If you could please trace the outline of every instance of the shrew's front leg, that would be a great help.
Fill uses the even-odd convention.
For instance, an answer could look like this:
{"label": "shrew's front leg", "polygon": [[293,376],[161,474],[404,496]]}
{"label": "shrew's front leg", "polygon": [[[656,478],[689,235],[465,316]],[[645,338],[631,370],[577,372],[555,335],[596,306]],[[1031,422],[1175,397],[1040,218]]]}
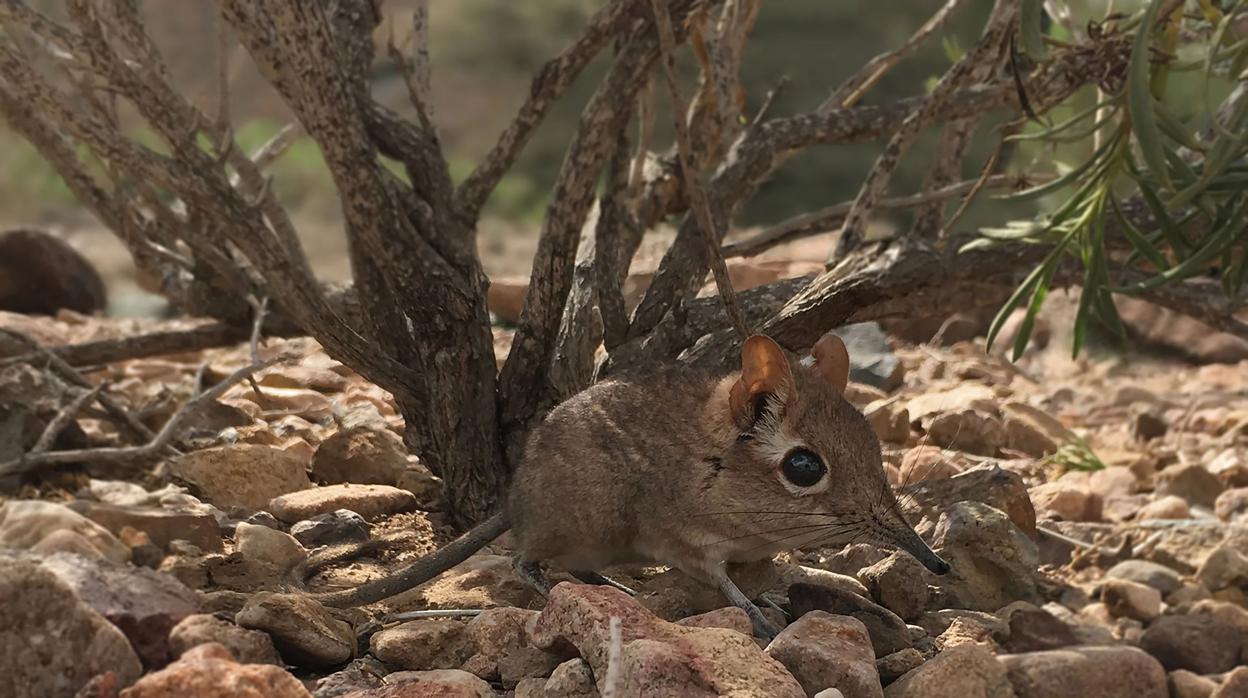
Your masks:
{"label": "shrew's front leg", "polygon": [[736,585],[730,578],[727,573],[725,564],[721,563],[710,571],[711,580],[725,596],[734,605],[745,611],[751,620],[755,635],[770,642],[777,634],[777,630],[769,623],[760,610]]}

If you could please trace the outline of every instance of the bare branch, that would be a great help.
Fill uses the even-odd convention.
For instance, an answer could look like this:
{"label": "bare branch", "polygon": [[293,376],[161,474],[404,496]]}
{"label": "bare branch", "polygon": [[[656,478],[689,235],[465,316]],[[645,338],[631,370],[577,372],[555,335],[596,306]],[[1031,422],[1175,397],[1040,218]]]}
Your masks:
{"label": "bare branch", "polygon": [[216,18],[218,34],[217,52],[218,68],[217,73],[218,89],[216,123],[217,127],[223,131],[229,128],[231,122],[230,111],[230,75],[231,43],[229,33],[229,26],[222,14],[218,13]]}
{"label": "bare branch", "polygon": [[573,276],[573,283],[561,322],[551,369],[550,385],[553,400],[561,401],[588,387],[593,380],[596,348],[604,341],[609,348],[621,341],[627,329],[627,317],[621,285],[628,273],[628,265],[640,243],[643,231],[633,218],[630,210],[626,183],[630,164],[627,130],[621,129],[618,134],[607,168],[603,194],[590,214],[582,231]]}
{"label": "bare branch", "polygon": [[628,186],[630,204],[630,208],[636,216],[645,175],[645,168],[650,155],[655,119],[655,101],[653,78],[646,83],[637,102],[638,118],[638,140],[636,154],[631,168]]}
{"label": "bare branch", "polygon": [[258,148],[250,157],[256,168],[262,171],[271,165],[283,155],[302,133],[300,126],[296,123],[289,123],[284,126],[272,137]]}
{"label": "bare branch", "polygon": [[[1007,246],[959,254],[954,244],[938,250],[912,245],[892,245],[879,253],[865,248],[854,254],[838,267],[821,275],[795,295],[779,312],[760,327],[760,331],[790,350],[801,351],[812,345],[824,331],[842,325],[918,313],[930,314],[976,307],[995,292],[1019,279],[1029,261],[1038,260],[1043,253],[1030,245]],[[720,330],[685,354],[683,361],[718,369],[729,365],[738,346],[728,331]]]}
{"label": "bare branch", "polygon": [[[0,332],[14,338],[47,360],[49,367],[61,378],[80,388],[89,390],[94,387],[83,375],[58,356],[50,351],[42,348],[31,338],[12,329],[0,327]],[[152,437],[152,432],[114,399],[105,392],[98,396],[99,402],[119,427],[133,437],[148,439]]]}
{"label": "bare branch", "polygon": [[[923,313],[944,314],[1001,301],[1045,255],[1045,247],[1024,243],[1005,244],[960,253],[961,243],[973,238],[963,235],[935,248],[916,242],[895,244],[878,253],[865,248],[813,280],[793,279],[746,291],[746,297],[758,291],[763,311],[783,305],[759,330],[795,352],[809,347],[824,331],[841,325]],[[732,331],[720,318],[691,310],[680,322],[667,320],[640,344],[629,343],[629,352],[612,353],[612,371],[684,352],[680,361],[720,371],[731,368],[739,348]],[[1142,299],[1203,322],[1213,328],[1248,339],[1248,323],[1243,319],[1244,300],[1228,298],[1213,279],[1197,279],[1165,286],[1137,295]],[[1159,225],[1146,205],[1136,199],[1123,204],[1124,213],[1141,231],[1153,231]],[[1061,266],[1054,278],[1053,288],[1082,284],[1084,276],[1074,263]],[[1145,273],[1135,269],[1111,268],[1112,277],[1123,285],[1144,280]],[[690,305],[695,308],[714,299],[699,299]],[[1119,224],[1111,220],[1107,235]]]}
{"label": "bare branch", "polygon": [[[259,352],[260,341],[270,299],[266,297],[254,304],[254,319],[249,344],[251,363],[260,363]],[[249,375],[247,379],[254,393],[259,397],[263,397],[263,393],[254,376]]]}
{"label": "bare branch", "polygon": [[[695,299],[669,313],[655,329],[646,335],[610,347],[610,361],[599,368],[598,379],[624,368],[636,367],[649,362],[662,362],[674,360],[678,355],[703,341],[724,341],[731,343],[737,338],[735,329],[725,326],[726,318],[722,310],[722,303],[717,297]],[[747,321],[753,326],[759,326],[776,313],[794,296],[806,287],[816,278],[813,274],[779,281],[742,291],[739,295]]]}
{"label": "bare branch", "polygon": [[790,84],[790,77],[786,75],[781,77],[774,87],[769,91],[750,123],[752,124],[761,122],[768,115],[775,100],[785,89]]}
{"label": "bare branch", "polygon": [[[631,192],[623,188],[616,192],[610,192],[601,199],[598,226],[595,231],[598,253],[593,261],[594,282],[603,329],[603,343],[609,351],[627,338],[628,318],[623,292],[623,285],[628,275],[630,264],[642,241],[646,228],[637,219]],[[626,178],[625,170],[628,166],[627,137],[622,131],[614,158],[608,170],[608,183]]]}
{"label": "bare branch", "polygon": [[979,193],[989,182],[997,166],[1006,145],[1006,140],[1002,138],[982,168],[980,176],[954,212],[941,223],[941,227],[936,235],[936,239],[943,240],[947,236],[952,227],[959,222]]}
{"label": "bare branch", "polygon": [[[950,185],[961,178],[963,161],[971,144],[972,137],[982,120],[982,115],[947,123],[942,130],[937,144],[935,158],[925,177],[922,190],[926,192]],[[911,234],[920,237],[931,237],[947,229],[953,223],[945,224],[946,201],[936,201],[920,207],[915,216],[915,223],[911,227]],[[999,154],[1004,143],[1003,139],[981,175],[978,185],[973,187],[956,212],[955,218],[960,217],[978,193],[987,183],[988,177],[995,172]],[[998,66],[993,61],[984,61],[972,67],[965,81],[972,83],[981,83],[991,79]]]}
{"label": "bare branch", "polygon": [[690,161],[699,173],[721,157],[726,149],[741,132],[746,95],[739,81],[740,70],[748,37],[756,21],[761,4],[759,0],[726,0],[713,32],[706,27],[709,8],[704,5],[692,12],[688,20],[691,44],[703,69],[700,87],[691,100],[691,106],[679,112],[682,119],[688,118]]}
{"label": "bare branch", "polygon": [[719,241],[723,235],[716,232],[716,223],[695,170],[688,126],[683,117],[686,107],[678,87],[675,74],[674,47],[675,42],[667,9],[667,0],[651,0],[658,29],[662,65],[673,109],[681,171],[683,176],[686,192],[691,202],[691,208],[708,249],[708,254],[717,287],[726,312],[743,340],[750,332],[739,307],[723,257],[719,250]]}
{"label": "bare branch", "polygon": [[[522,434],[527,421],[540,413],[548,396],[549,372],[559,325],[571,286],[575,249],[592,202],[598,177],[611,153],[617,134],[627,126],[631,105],[645,82],[650,67],[657,56],[657,46],[652,36],[639,33],[623,46],[615,63],[582,114],[552,192],[533,267],[533,271],[511,350],[500,374],[501,403],[505,432],[514,436]],[[519,448],[520,442],[512,441],[508,448]]]}
{"label": "bare branch", "polygon": [[395,44],[392,35],[388,44],[388,53],[398,66],[408,92],[409,100],[417,114],[423,129],[432,135],[436,130],[433,121],[433,112],[431,88],[431,69],[428,45],[428,7],[427,0],[418,0],[413,11],[413,28],[404,43],[414,43],[413,56],[409,59],[401,47]]}
{"label": "bare branch", "polygon": [[252,329],[249,342],[250,356],[253,363],[259,363],[259,344],[269,304],[269,300],[266,296],[256,304]]}
{"label": "bare branch", "polygon": [[818,110],[822,112],[835,108],[844,108],[856,105],[867,92],[894,67],[905,58],[913,53],[933,34],[940,30],[963,4],[966,0],[948,0],[899,48],[875,57],[848,79],[838,86]]}
{"label": "bare branch", "polygon": [[277,358],[257,364],[251,364],[236,371],[212,388],[201,393],[183,405],[148,442],[140,446],[128,447],[108,447],[32,453],[0,465],[0,478],[28,472],[50,465],[99,461],[129,463],[159,456],[181,431],[184,425],[205,404],[218,398],[229,388],[260,370],[277,362]]}
{"label": "bare branch", "polygon": [[[752,196],[760,184],[793,155],[813,145],[829,143],[854,143],[874,140],[897,128],[911,112],[925,103],[926,97],[916,97],[885,106],[867,106],[831,110],[823,114],[806,114],[769,120],[749,128],[733,147],[730,155],[711,179],[708,188],[711,209],[730,221],[741,202]],[[633,316],[628,337],[637,338],[652,330],[678,300],[692,296],[701,286],[709,265],[700,233],[695,228],[693,219],[688,217],[661,263],[658,272]],[[959,118],[1009,105],[1015,96],[1013,85],[1004,83],[961,91],[951,99],[942,117]],[[1073,90],[1076,85],[1063,81],[1054,85],[1052,89]]]}
{"label": "bare branch", "polygon": [[[957,181],[961,174],[963,160],[970,145],[972,136],[980,121],[976,117],[946,124],[941,132],[932,164],[924,178],[922,189],[925,193],[944,188]],[[915,215],[915,223],[911,228],[912,234],[918,237],[930,237],[943,229],[947,203],[946,199],[935,199],[920,206]],[[882,208],[877,202],[877,208]]]}
{"label": "bare branch", "polygon": [[432,66],[429,48],[429,17],[428,0],[416,0],[413,9],[411,39],[413,45],[412,58],[414,80],[413,83],[417,89],[417,93],[424,106],[425,116],[431,123],[434,115],[432,100]]}
{"label": "bare branch", "polygon": [[[1248,340],[1248,323],[1243,318],[1244,303],[1242,299],[1234,299],[1227,296],[1218,282],[1211,279],[1196,279],[1180,283],[1169,284],[1137,294],[1139,298],[1198,320],[1215,329]],[[1119,269],[1114,272],[1119,282],[1125,284],[1142,282],[1148,277],[1137,270]]]}
{"label": "bare branch", "polygon": [[60,410],[56,416],[49,422],[28,455],[36,455],[44,452],[51,448],[55,441],[68,425],[88,405],[96,399],[107,385],[103,383],[83,392]]}
{"label": "bare branch", "polygon": [[[182,330],[162,331],[122,338],[51,347],[46,349],[72,366],[83,366],[98,365],[139,358],[193,351],[235,343],[247,337],[246,332],[237,326],[218,322],[213,322]],[[30,363],[43,353],[40,351],[0,360],[0,368],[15,363]]]}
{"label": "bare branch", "polygon": [[483,160],[455,192],[455,209],[465,220],[476,220],[485,201],[514,161],[553,104],[563,94],[585,67],[633,18],[634,6],[641,0],[613,0],[595,14],[579,37],[566,49],[542,67],[532,82],[528,96],[515,117]]}
{"label": "bare branch", "polygon": [[[776,245],[829,231],[842,222],[852,206],[852,202],[847,201],[815,211],[799,215],[743,239],[724,245],[722,251],[725,258],[750,257],[759,254]],[[883,209],[897,209],[915,207],[935,202],[943,202],[971,191],[980,180],[966,180],[936,189],[906,196],[887,198],[878,202],[877,207]],[[1017,176],[999,175],[988,179],[985,184],[990,188],[1012,187],[1021,183]]]}
{"label": "bare branch", "polygon": [[1020,0],[997,0],[981,39],[974,49],[968,52],[942,77],[923,106],[905,119],[874,164],[864,181],[845,220],[836,248],[829,257],[830,263],[843,258],[864,240],[866,223],[877,201],[886,189],[896,168],[923,128],[932,123],[951,98],[984,64],[995,66],[999,58],[1003,43],[1015,29]]}

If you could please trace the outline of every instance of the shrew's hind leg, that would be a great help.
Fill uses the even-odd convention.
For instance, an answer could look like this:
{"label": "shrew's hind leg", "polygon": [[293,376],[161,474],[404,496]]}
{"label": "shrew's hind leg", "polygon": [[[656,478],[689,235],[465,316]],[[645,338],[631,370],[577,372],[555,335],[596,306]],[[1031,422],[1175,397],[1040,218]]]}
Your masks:
{"label": "shrew's hind leg", "polygon": [[548,598],[552,586],[537,562],[525,561],[517,557],[512,560],[514,568],[521,579],[544,598]]}
{"label": "shrew's hind leg", "polygon": [[571,574],[579,580],[587,584],[609,586],[621,591],[631,596],[636,596],[636,592],[625,585],[619,582],[595,572],[589,571],[572,571]]}

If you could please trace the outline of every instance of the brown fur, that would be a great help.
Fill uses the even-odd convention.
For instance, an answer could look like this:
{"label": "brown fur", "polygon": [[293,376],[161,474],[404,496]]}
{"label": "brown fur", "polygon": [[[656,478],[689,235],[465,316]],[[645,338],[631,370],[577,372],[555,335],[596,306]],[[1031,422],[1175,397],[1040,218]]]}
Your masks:
{"label": "brown fur", "polygon": [[[882,468],[879,443],[865,418],[841,397],[848,362],[829,368],[823,358],[810,367],[786,356],[769,339],[770,348],[746,359],[742,374],[720,378],[680,368],[600,383],[564,402],[534,431],[508,497],[507,510],[522,561],[548,561],[567,570],[597,570],[612,564],[647,561],[671,565],[705,580],[719,563],[758,560],[801,545],[844,543],[854,539],[902,546],[930,565],[932,554],[901,516]],[[780,445],[801,445],[817,453],[828,467],[827,480],[797,494],[783,482]],[[752,437],[741,440],[743,426],[734,391],[764,400],[762,416],[751,428],[752,414],[744,419]]]}
{"label": "brown fur", "polygon": [[[742,347],[742,370],[723,378],[679,367],[603,381],[562,403],[533,431],[513,480],[504,511],[394,575],[351,589],[319,596],[326,604],[347,605],[370,603],[422,583],[464,559],[511,526],[522,570],[547,561],[570,572],[594,572],[619,563],[654,562],[673,566],[702,581],[717,585],[765,631],[762,615],[726,578],[725,563],[761,560],[787,549],[862,541],[900,546],[938,574],[948,569],[903,519],[883,470],[879,443],[865,418],[842,397],[850,364],[841,339],[827,334],[805,361],[794,360],[767,337],[751,337]],[[800,447],[820,456],[828,472],[814,485],[799,487],[785,478],[781,469],[787,455]]]}

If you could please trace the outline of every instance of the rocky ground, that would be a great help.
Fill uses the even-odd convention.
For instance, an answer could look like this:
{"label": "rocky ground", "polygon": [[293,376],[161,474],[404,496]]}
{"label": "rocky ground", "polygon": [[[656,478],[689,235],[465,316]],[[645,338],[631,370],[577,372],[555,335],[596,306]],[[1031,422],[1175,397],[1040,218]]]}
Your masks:
{"label": "rocky ground", "polygon": [[[0,481],[0,695],[24,697],[353,696],[776,696],[867,697],[1248,696],[1248,362],[1199,364],[1158,355],[1101,351],[1072,363],[1059,319],[1052,319],[1048,349],[1036,348],[1016,364],[984,351],[982,341],[958,341],[949,325],[937,344],[915,344],[862,329],[850,398],[869,418],[884,444],[886,466],[918,531],[953,564],[953,574],[934,578],[909,556],[869,546],[799,551],[734,573],[748,592],[776,603],[768,612],[783,632],[767,646],[751,638],[746,615],[673,571],[629,568],[607,571],[639,591],[635,599],[605,587],[562,583],[546,602],[529,591],[509,569],[507,537],[436,580],[368,609],[325,609],[299,592],[340,589],[386,573],[448,540],[439,480],[402,447],[400,420],[389,396],[303,339],[265,341],[259,354],[286,359],[229,389],[186,422],[175,451],[136,461],[71,463]],[[157,430],[193,396],[252,361],[247,345],[83,368],[83,375],[149,429]],[[19,456],[83,390],[39,361],[6,360],[0,346],[0,464]],[[55,321],[0,313],[0,324],[51,346],[186,326],[181,321],[101,320],[63,311]],[[91,410],[65,425],[52,450],[133,445],[115,416]],[[318,563],[329,545],[369,539],[388,542],[376,556],[327,566]],[[485,609],[478,614],[395,619],[395,613],[438,609]],[[507,330],[497,330],[499,356],[506,352]]]}

